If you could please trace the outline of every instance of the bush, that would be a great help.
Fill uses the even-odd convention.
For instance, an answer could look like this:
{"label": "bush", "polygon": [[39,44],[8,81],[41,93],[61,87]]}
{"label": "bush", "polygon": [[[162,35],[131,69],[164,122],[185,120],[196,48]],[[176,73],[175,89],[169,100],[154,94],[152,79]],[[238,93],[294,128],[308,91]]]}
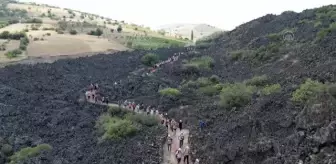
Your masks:
{"label": "bush", "polygon": [[6,39],[19,40],[24,37],[26,37],[26,34],[23,32],[10,33],[9,31],[3,31],[0,35],[0,39]]}
{"label": "bush", "polygon": [[32,27],[31,30],[36,31],[40,29],[36,27]]}
{"label": "bush", "polygon": [[20,49],[14,49],[16,50],[9,51],[5,53],[5,56],[9,58],[14,58],[23,53],[22,52]]}
{"label": "bush", "polygon": [[331,85],[328,89],[329,94],[336,99],[336,84],[332,84],[334,85]]}
{"label": "bush", "polygon": [[30,158],[38,156],[41,153],[45,151],[51,151],[52,149],[52,147],[50,145],[46,144],[41,144],[35,147],[30,147],[24,148],[17,152],[13,155],[10,158],[11,161],[10,164],[15,164],[23,161]]}
{"label": "bush", "polygon": [[65,33],[61,30],[57,30],[57,33],[59,34],[63,34]]}
{"label": "bush", "polygon": [[300,85],[300,88],[299,88],[292,93],[292,100],[298,102],[304,103],[315,97],[318,93],[321,93],[325,91],[326,90],[326,86],[324,84],[317,82],[319,81],[314,81],[310,79],[307,79],[304,83]]}
{"label": "bush", "polygon": [[70,29],[70,34],[72,35],[76,35],[77,33],[77,31],[72,29],[71,31]]}
{"label": "bush", "polygon": [[178,89],[174,88],[164,88],[166,89],[159,90],[159,93],[163,96],[172,97],[176,97],[180,95],[181,95],[181,93]]}
{"label": "bush", "polygon": [[267,85],[269,81],[268,82],[268,77],[265,75],[261,75],[263,76],[256,76],[251,79],[245,81],[244,83],[247,85],[261,87]]}
{"label": "bush", "polygon": [[131,120],[133,122],[141,124],[147,126],[151,127],[152,126],[158,125],[159,121],[156,116],[147,115],[137,114],[128,114],[126,117],[126,119]]}
{"label": "bush", "polygon": [[208,95],[206,96],[210,96],[217,95],[219,92],[220,94],[221,88],[216,87],[215,85],[213,85],[209,86],[201,87],[197,90],[203,94]]}
{"label": "bush", "polygon": [[224,107],[228,108],[235,107],[241,107],[247,104],[251,101],[253,92],[253,87],[249,86],[245,86],[247,85],[240,83],[236,83],[238,84],[229,84],[224,87],[223,88],[220,95],[220,104]]}
{"label": "bush", "polygon": [[8,156],[12,154],[13,153],[13,149],[11,145],[7,144],[3,144],[5,145],[2,145],[1,150],[1,152]]}
{"label": "bush", "polygon": [[220,78],[216,75],[212,75],[209,79],[212,83],[217,84],[220,82]]}
{"label": "bush", "polygon": [[101,139],[104,140],[119,139],[127,136],[131,136],[135,134],[137,132],[137,128],[133,125],[131,121],[125,119],[121,119],[116,117],[112,117],[108,115],[102,115],[99,119],[96,125],[96,126],[101,133],[103,133],[103,134]]}
{"label": "bush", "polygon": [[269,95],[273,93],[277,93],[281,91],[281,87],[280,84],[274,84],[272,85],[266,85],[261,91],[262,94],[265,95]]}
{"label": "bush", "polygon": [[46,33],[47,36],[51,36],[51,33]]}
{"label": "bush", "polygon": [[39,38],[35,38],[32,40],[37,41],[39,40]]}
{"label": "bush", "polygon": [[95,31],[93,30],[92,30],[86,34],[90,35],[101,36],[103,33],[104,32],[100,29],[98,27]]}
{"label": "bush", "polygon": [[122,26],[120,24],[117,29],[117,33],[118,31],[120,33],[122,30]]}
{"label": "bush", "polygon": [[149,53],[145,55],[141,58],[141,61],[144,65],[149,66],[154,66],[159,60],[159,59],[157,55],[152,53]]}
{"label": "bush", "polygon": [[29,19],[24,22],[27,23],[36,23],[40,24],[44,22],[40,19],[34,18],[33,19]]}
{"label": "bush", "polygon": [[214,64],[214,59],[209,56],[204,56],[200,57],[192,58],[187,64],[183,64],[188,67],[189,66],[195,67],[203,69],[209,69],[213,68]]}
{"label": "bush", "polygon": [[230,53],[231,57],[232,60],[236,61],[242,58],[243,56],[243,52],[241,51],[234,51],[236,52],[232,52]]}
{"label": "bush", "polygon": [[23,38],[21,38],[20,43],[20,49],[22,50],[26,50],[28,43],[29,45],[29,40],[27,36]]}

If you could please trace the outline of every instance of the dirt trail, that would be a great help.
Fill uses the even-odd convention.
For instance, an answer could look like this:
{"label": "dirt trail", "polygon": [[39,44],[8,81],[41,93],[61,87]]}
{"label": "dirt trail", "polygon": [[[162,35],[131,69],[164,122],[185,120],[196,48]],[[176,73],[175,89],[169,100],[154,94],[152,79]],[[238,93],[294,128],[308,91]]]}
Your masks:
{"label": "dirt trail", "polygon": [[[183,131],[184,136],[184,140],[183,144],[182,151],[184,150],[185,146],[189,145],[190,148],[189,141],[189,131],[188,129],[184,129],[180,130],[178,129],[176,130],[176,134],[170,130],[170,127],[168,127],[167,132],[167,137],[169,133],[172,136],[173,140],[171,151],[168,151],[168,147],[167,142],[166,140],[164,147],[163,145],[163,163],[161,164],[178,164],[175,155],[176,150],[179,148],[179,142],[178,137]],[[108,106],[114,107],[118,107],[118,104],[110,103],[109,102]],[[190,155],[189,156],[189,164],[191,164],[194,162],[191,162]],[[183,162],[183,157],[180,163],[181,164],[187,164]],[[88,102],[92,103],[96,103],[93,101],[88,101]],[[99,104],[103,105],[107,105],[106,104],[103,104],[99,103]],[[144,113],[141,111],[137,112],[140,113]]]}

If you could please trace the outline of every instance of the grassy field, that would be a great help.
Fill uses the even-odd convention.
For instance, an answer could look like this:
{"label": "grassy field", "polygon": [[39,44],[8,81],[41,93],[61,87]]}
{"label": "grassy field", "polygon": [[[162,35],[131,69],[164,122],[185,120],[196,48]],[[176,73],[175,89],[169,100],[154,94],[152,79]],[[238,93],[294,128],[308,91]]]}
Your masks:
{"label": "grassy field", "polygon": [[[24,32],[29,40],[29,43],[25,49],[21,49],[23,53],[14,58],[8,59],[4,54],[9,50],[14,50],[20,48],[20,40],[16,40],[10,41],[4,45],[7,49],[0,52],[0,61],[5,62],[17,60],[27,57],[40,57],[53,56],[76,55],[81,53],[102,52],[111,50],[122,51],[130,49],[153,49],[165,47],[183,46],[187,42],[171,37],[166,37],[157,33],[149,28],[132,24],[127,24],[122,21],[114,20],[96,15],[78,11],[50,6],[46,5],[26,3],[10,3],[6,2],[4,10],[9,13],[14,11],[21,16],[13,17],[0,17],[0,22],[4,27],[0,29],[0,34],[7,31],[11,33]],[[89,31],[95,31],[100,28],[103,33],[100,36],[88,35]],[[41,21],[39,22],[27,22],[33,18]],[[8,23],[13,19],[17,20],[13,23]],[[122,27],[122,31],[117,31],[118,27]],[[76,32],[70,35],[71,30]]]}

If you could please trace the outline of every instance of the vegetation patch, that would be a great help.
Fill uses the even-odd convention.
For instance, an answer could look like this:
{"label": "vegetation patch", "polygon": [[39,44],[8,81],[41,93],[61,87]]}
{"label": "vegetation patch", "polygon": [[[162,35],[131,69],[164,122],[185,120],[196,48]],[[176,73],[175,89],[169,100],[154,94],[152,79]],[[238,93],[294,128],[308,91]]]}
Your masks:
{"label": "vegetation patch", "polygon": [[155,54],[151,53],[149,53],[145,55],[141,58],[141,62],[145,65],[148,66],[153,66],[159,61],[159,57]]}
{"label": "vegetation patch", "polygon": [[2,31],[4,32],[0,33],[0,39],[5,39],[20,40],[22,38],[26,37],[26,34],[23,32],[19,32],[11,33],[8,31]]}
{"label": "vegetation patch", "polygon": [[331,33],[336,31],[336,22],[335,22],[331,24],[330,25],[328,28],[324,28],[320,30],[317,34],[317,39],[320,40],[324,38]]}
{"label": "vegetation patch", "polygon": [[14,49],[16,50],[9,51],[5,53],[5,56],[8,58],[13,58],[18,57],[21,53],[22,55],[22,51],[19,49]]}
{"label": "vegetation patch", "polygon": [[130,48],[134,49],[145,50],[154,50],[160,48],[161,48],[180,47],[185,45],[185,42],[177,40],[164,38],[156,37],[152,37],[146,36],[148,37],[140,38],[142,37],[129,38],[130,40],[128,41],[132,43]]}
{"label": "vegetation patch", "polygon": [[91,35],[98,36],[98,37],[102,35],[103,33],[103,31],[99,28],[95,29],[97,30],[92,30],[86,34]]}
{"label": "vegetation patch", "polygon": [[125,137],[134,135],[138,130],[134,124],[129,120],[111,116],[107,114],[103,114],[105,115],[100,116],[96,126],[100,129],[98,129],[102,134],[102,135],[101,139],[104,140],[116,139],[120,139]]}
{"label": "vegetation patch", "polygon": [[148,115],[135,113],[123,108],[117,107],[109,107],[108,112],[100,116],[100,117],[96,123],[96,127],[98,130],[98,132],[101,137],[99,140],[100,142],[108,140],[116,140],[124,138],[133,136],[143,128],[146,127],[150,127],[158,125],[159,121],[157,117]]}
{"label": "vegetation patch", "polygon": [[52,147],[50,145],[46,144],[41,144],[35,147],[30,147],[24,148],[17,152],[9,158],[11,159],[10,164],[16,164],[21,162],[27,159],[38,156],[41,153],[45,151],[51,151],[52,149]]}
{"label": "vegetation patch", "polygon": [[268,77],[265,75],[261,75],[263,76],[256,76],[251,79],[249,79],[243,82],[246,84],[246,85],[260,87],[266,86],[269,82]]}
{"label": "vegetation patch", "polygon": [[292,93],[292,100],[296,102],[304,103],[310,100],[311,99],[315,98],[315,97],[318,93],[322,93],[322,92],[326,91],[327,88],[325,84],[319,83],[321,82],[310,80],[312,79],[308,79],[304,82],[306,83],[301,84],[299,88]]}
{"label": "vegetation patch", "polygon": [[178,97],[180,94],[181,96],[181,93],[178,89],[174,88],[164,88],[166,89],[159,90],[159,92],[162,96],[173,97],[171,98]]}
{"label": "vegetation patch", "polygon": [[251,101],[253,92],[254,92],[254,87],[245,85],[246,84],[240,83],[237,83],[233,84],[228,84],[224,85],[222,91],[221,89],[220,98],[220,105],[226,108],[239,107],[245,106],[247,104]]}
{"label": "vegetation patch", "polygon": [[191,59],[190,61],[183,65],[184,67],[184,69],[197,69],[195,70],[202,69],[209,70],[213,68],[215,62],[213,58],[209,56],[203,56],[201,57],[196,57]]}
{"label": "vegetation patch", "polygon": [[281,85],[279,84],[274,84],[272,85],[267,85],[261,90],[261,94],[264,95],[269,95],[275,93],[277,93],[281,91]]}

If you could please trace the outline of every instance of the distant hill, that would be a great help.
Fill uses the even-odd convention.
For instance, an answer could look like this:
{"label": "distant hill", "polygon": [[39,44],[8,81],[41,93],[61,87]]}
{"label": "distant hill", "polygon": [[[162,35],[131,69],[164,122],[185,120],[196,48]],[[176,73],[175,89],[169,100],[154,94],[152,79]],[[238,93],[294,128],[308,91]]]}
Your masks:
{"label": "distant hill", "polygon": [[191,35],[191,31],[193,31],[194,36],[194,40],[196,40],[203,37],[208,36],[214,33],[214,32],[223,31],[222,29],[206,24],[170,24],[168,25],[164,25],[158,28],[158,30],[165,31],[166,33],[166,35],[177,37],[187,38],[190,39]]}

